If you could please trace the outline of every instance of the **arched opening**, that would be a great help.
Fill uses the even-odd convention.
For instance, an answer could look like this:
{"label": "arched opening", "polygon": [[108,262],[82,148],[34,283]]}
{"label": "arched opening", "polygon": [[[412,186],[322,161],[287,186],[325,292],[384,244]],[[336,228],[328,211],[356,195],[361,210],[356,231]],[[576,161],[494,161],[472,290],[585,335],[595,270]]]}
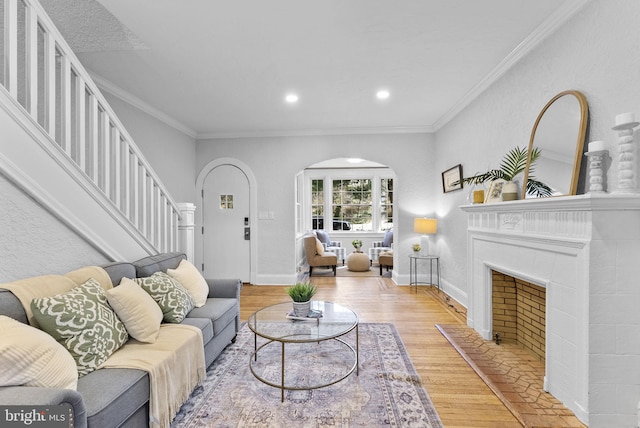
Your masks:
{"label": "arched opening", "polygon": [[[325,230],[330,236],[332,241],[339,241],[348,256],[354,249],[353,241],[362,241],[361,248],[366,254],[375,241],[382,241],[387,230],[393,229],[396,216],[396,204],[395,191],[397,180],[394,170],[386,165],[364,159],[342,158],[335,158],[309,165],[296,175],[296,223],[297,267],[299,272],[305,269],[305,257],[302,238],[315,230]],[[373,254],[371,264],[377,264],[377,254]],[[342,264],[345,260],[339,259],[338,264]]]}

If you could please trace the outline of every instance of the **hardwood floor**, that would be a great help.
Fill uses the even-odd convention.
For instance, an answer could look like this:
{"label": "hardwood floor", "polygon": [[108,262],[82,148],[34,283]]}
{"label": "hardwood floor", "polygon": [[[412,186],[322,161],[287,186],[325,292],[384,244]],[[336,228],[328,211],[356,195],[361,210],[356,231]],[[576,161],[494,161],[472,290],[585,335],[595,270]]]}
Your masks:
{"label": "hardwood floor", "polygon": [[[390,279],[378,277],[341,278],[329,277],[312,277],[312,282],[320,289],[313,299],[333,301],[349,307],[357,313],[361,322],[391,322],[395,324],[429,395],[434,404],[445,427],[449,428],[462,427],[521,427],[520,423],[456,351],[435,327],[435,324],[465,324],[465,316],[444,302],[445,295],[428,287],[413,288],[396,286]],[[289,300],[284,286],[258,286],[244,285],[241,295],[241,317],[245,322],[251,313],[265,306]]]}

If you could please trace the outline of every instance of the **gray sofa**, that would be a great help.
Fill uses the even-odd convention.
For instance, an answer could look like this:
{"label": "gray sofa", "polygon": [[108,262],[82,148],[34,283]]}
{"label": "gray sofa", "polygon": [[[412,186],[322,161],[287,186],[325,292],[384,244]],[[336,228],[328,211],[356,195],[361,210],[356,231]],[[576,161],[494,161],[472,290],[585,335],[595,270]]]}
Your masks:
{"label": "gray sofa", "polygon": [[[61,389],[16,386],[0,387],[0,405],[51,405],[69,403],[74,408],[75,427],[149,427],[149,378],[146,371],[130,369],[102,368],[94,371],[79,379],[77,391]],[[240,325],[239,301],[242,284],[240,280],[207,280],[210,289],[207,303],[202,307],[193,309],[183,322],[200,328],[202,332],[206,366],[210,366],[227,345],[234,340]],[[125,262],[117,262],[102,266],[108,273],[114,286],[119,284],[122,278],[145,277],[157,272],[177,268],[179,262],[187,257],[181,253],[165,253],[147,257],[131,263]],[[9,291],[0,288],[0,314],[8,316],[24,323],[28,323],[26,314],[19,300]]]}

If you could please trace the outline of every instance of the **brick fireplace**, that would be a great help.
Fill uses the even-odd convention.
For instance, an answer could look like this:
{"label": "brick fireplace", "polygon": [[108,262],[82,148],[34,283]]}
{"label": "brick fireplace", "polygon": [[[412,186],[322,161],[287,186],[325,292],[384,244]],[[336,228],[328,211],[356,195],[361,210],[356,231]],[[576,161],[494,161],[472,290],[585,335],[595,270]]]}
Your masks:
{"label": "brick fireplace", "polygon": [[496,271],[492,271],[492,338],[506,342],[517,343],[530,353],[545,362],[546,336],[546,290],[542,287]]}
{"label": "brick fireplace", "polygon": [[496,330],[509,324],[495,325],[494,305],[501,305],[494,300],[493,285],[495,272],[517,285],[527,283],[523,288],[534,290],[527,299],[541,300],[533,295],[544,289],[544,315],[544,352],[537,350],[545,363],[544,388],[558,399],[589,427],[638,426],[640,398],[640,295],[640,196],[603,194],[537,199],[489,204],[471,205],[460,207],[468,213],[467,294],[467,324],[488,340],[492,340]]}

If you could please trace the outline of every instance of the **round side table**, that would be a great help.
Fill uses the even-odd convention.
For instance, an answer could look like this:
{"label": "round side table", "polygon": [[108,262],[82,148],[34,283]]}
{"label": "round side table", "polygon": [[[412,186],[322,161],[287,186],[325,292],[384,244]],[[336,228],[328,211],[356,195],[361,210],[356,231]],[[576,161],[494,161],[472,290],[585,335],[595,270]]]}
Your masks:
{"label": "round side table", "polygon": [[363,252],[352,252],[347,258],[347,266],[348,270],[356,272],[362,272],[370,270],[370,266],[371,262],[367,254]]}

